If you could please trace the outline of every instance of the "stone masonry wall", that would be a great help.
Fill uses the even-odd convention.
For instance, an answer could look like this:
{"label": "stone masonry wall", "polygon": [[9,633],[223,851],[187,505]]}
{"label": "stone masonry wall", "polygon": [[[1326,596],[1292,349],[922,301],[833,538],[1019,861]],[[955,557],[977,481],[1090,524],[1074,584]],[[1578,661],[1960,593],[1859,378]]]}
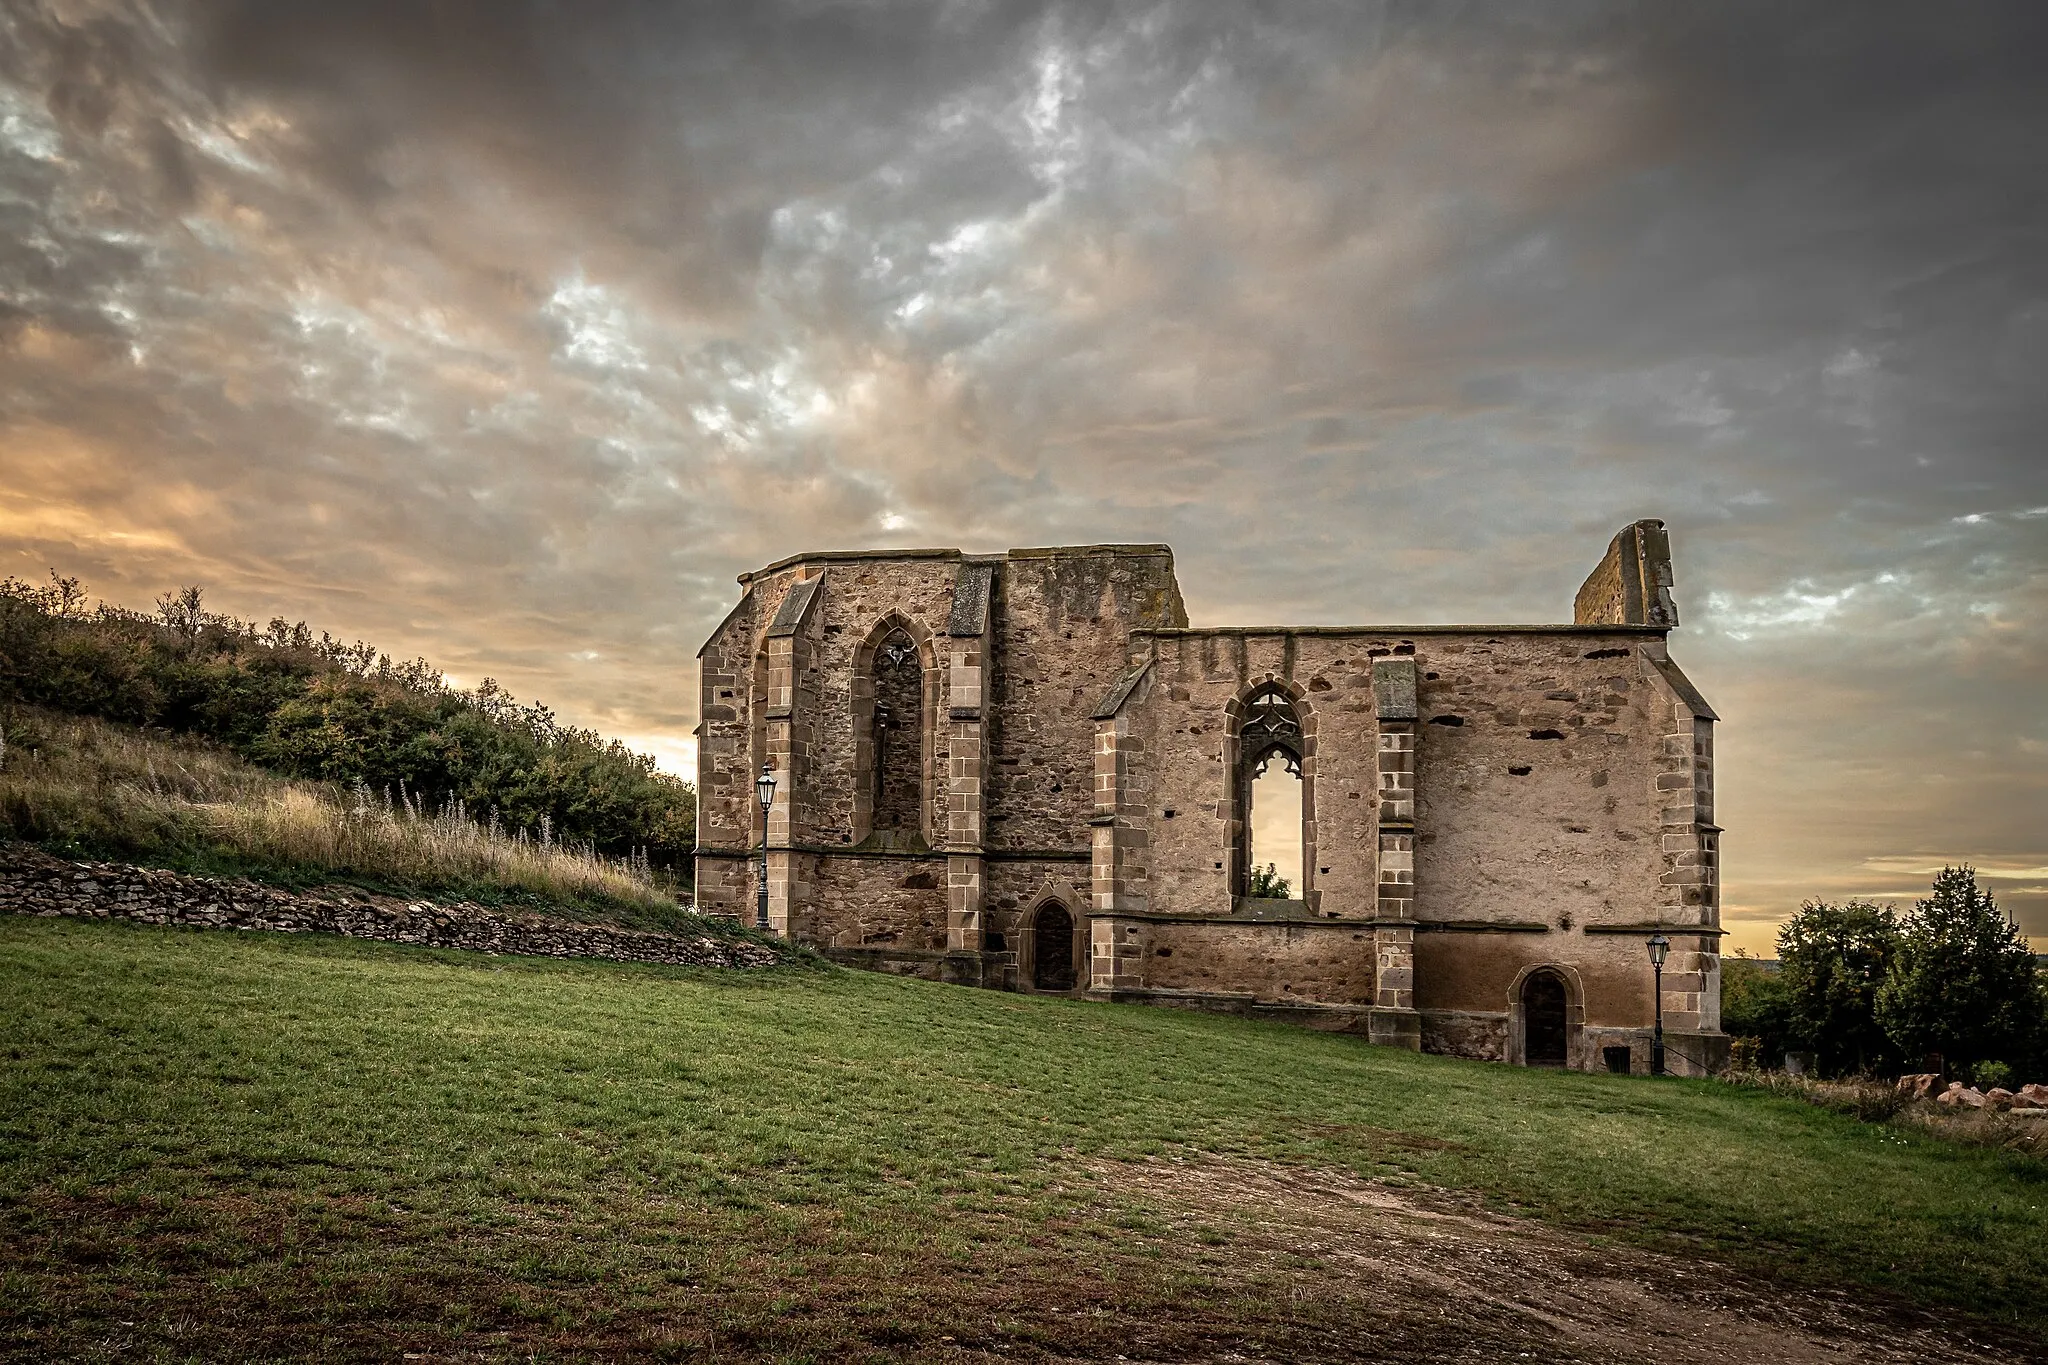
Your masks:
{"label": "stone masonry wall", "polygon": [[0,845],[0,914],[127,920],[146,924],[295,933],[320,932],[400,944],[552,958],[586,958],[686,966],[758,967],[775,965],[782,957],[772,948],[752,943],[556,921],[537,916],[507,914],[471,904],[414,903],[359,893],[289,891],[241,880],[198,877],[119,864],[66,862],[24,845]]}
{"label": "stone masonry wall", "polygon": [[[1633,636],[1574,633],[1558,635],[1508,634],[1428,641],[1419,655],[1417,877],[1425,920],[1536,921],[1562,929],[1594,922],[1641,922],[1656,918],[1661,873],[1659,759],[1668,708],[1656,694]],[[1481,1007],[1443,1000],[1445,1007]]]}
{"label": "stone masonry wall", "polygon": [[1156,673],[1140,716],[1152,799],[1142,832],[1149,838],[1151,909],[1182,914],[1226,914],[1233,907],[1229,879],[1234,813],[1230,784],[1235,755],[1225,708],[1270,677],[1298,693],[1294,706],[1312,742],[1303,764],[1305,807],[1313,810],[1315,858],[1299,891],[1321,917],[1370,918],[1375,914],[1378,761],[1372,661],[1415,646],[1398,638],[1328,637],[1275,631],[1164,633],[1152,640]]}
{"label": "stone masonry wall", "polygon": [[[771,923],[794,922],[801,936],[835,948],[894,942],[926,951],[984,952],[988,931],[1015,938],[1015,910],[984,924],[980,907],[993,875],[979,861],[983,852],[1086,855],[1093,804],[1091,709],[1103,686],[1123,668],[1129,628],[1185,622],[1169,552],[1159,546],[1091,546],[970,557],[948,550],[797,556],[745,577],[743,600],[703,648],[698,872],[701,904],[752,920],[753,862],[730,855],[758,846],[759,819],[749,803],[758,766],[772,761],[779,779],[768,827]],[[914,832],[873,829],[873,646],[899,626],[917,644],[924,667],[920,764],[923,818]],[[927,848],[954,858],[937,889],[942,903],[950,886],[961,902],[940,923],[948,941],[931,946],[929,889],[870,853],[921,853]],[[988,656],[950,635],[963,584],[977,573],[986,587]],[[988,704],[977,707],[985,674]]]}
{"label": "stone masonry wall", "polygon": [[1347,928],[1326,925],[1162,922],[1144,926],[1144,988],[1249,994],[1262,1001],[1357,1006],[1370,1006],[1375,991],[1373,937],[1369,927]]}
{"label": "stone masonry wall", "polygon": [[814,946],[839,948],[886,947],[921,952],[943,952],[947,946],[946,860],[938,855],[918,858],[799,855],[808,871],[809,896],[798,920],[798,939]]}
{"label": "stone masonry wall", "polygon": [[[1711,821],[1710,723],[1689,712],[1656,636],[1637,628],[1573,627],[1495,631],[1161,631],[1138,634],[1133,652],[1152,651],[1154,675],[1125,711],[1141,734],[1143,806],[1119,817],[1149,849],[1146,910],[1155,915],[1232,916],[1231,702],[1270,680],[1287,685],[1312,739],[1303,765],[1313,823],[1306,910],[1318,919],[1374,919],[1381,748],[1372,677],[1376,660],[1415,668],[1413,889],[1415,1005],[1429,1015],[1432,1045],[1495,1056],[1512,1022],[1512,997],[1524,968],[1545,964],[1571,969],[1588,1026],[1634,1028],[1652,1014],[1643,925],[1667,925],[1675,946],[1665,979],[1667,1024],[1715,1028],[1714,835],[1680,827],[1697,802],[1701,827]],[[1285,931],[1250,924],[1209,932],[1160,959],[1156,950],[1188,932],[1155,924],[1138,931],[1148,949],[1116,978],[1123,988],[1230,991],[1264,1000],[1337,999],[1370,969],[1363,940],[1358,969],[1312,974],[1296,954],[1254,946]]]}
{"label": "stone masonry wall", "polygon": [[[699,900],[751,916],[752,863],[726,856],[752,843],[751,776],[765,754],[786,778],[768,822],[770,921],[832,951],[945,961],[946,978],[1016,986],[1031,973],[1033,908],[1053,894],[1073,913],[1096,994],[1251,1000],[1261,1007],[1368,1015],[1375,1040],[1519,1061],[1521,986],[1538,969],[1568,978],[1575,1064],[1597,1065],[1597,1039],[1634,1037],[1654,1012],[1643,944],[1656,931],[1672,939],[1662,1002],[1667,1029],[1718,1036],[1718,829],[1713,823],[1712,711],[1663,651],[1676,615],[1663,525],[1645,520],[1623,529],[1581,593],[1574,626],[1188,629],[1166,546],[1084,546],[980,556],[937,550],[795,556],[744,578],[746,597],[706,646]],[[1271,724],[1299,725],[1305,863],[1298,907],[1278,915],[1242,899],[1249,830],[1238,792],[1237,731],[1258,688],[1287,699]],[[862,652],[898,624],[917,642],[924,671],[923,841],[870,835],[873,683]]]}
{"label": "stone masonry wall", "polygon": [[1125,668],[1128,633],[1132,628],[1185,623],[1169,552],[1157,546],[1011,550],[1000,568],[994,635],[993,726],[988,793],[987,841],[990,849],[1019,851],[1080,850],[1088,848],[1088,820],[1094,813],[1094,704]]}

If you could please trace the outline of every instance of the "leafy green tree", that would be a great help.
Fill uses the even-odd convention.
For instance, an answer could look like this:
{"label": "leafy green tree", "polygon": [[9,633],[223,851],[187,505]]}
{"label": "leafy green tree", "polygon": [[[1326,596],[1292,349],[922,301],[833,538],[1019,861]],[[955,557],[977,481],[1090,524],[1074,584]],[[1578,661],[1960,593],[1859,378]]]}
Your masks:
{"label": "leafy green tree", "polygon": [[1792,1044],[1789,995],[1783,971],[1739,953],[1722,959],[1721,1019],[1723,1031],[1733,1038],[1752,1038],[1759,1061],[1773,1065]]}
{"label": "leafy green tree", "polygon": [[2025,935],[1998,908],[1990,891],[1978,887],[1972,867],[1944,867],[1926,896],[1904,917],[1896,953],[1877,999],[1877,1019],[1909,1059],[1937,1052],[1953,1071],[1989,1059],[2018,1060],[2035,1051],[2041,1040],[2043,1012],[2042,986]]}
{"label": "leafy green tree", "polygon": [[1252,898],[1270,898],[1287,899],[1291,897],[1291,885],[1289,880],[1279,875],[1276,864],[1269,863],[1262,867],[1253,865],[1248,892]]}
{"label": "leafy green tree", "polygon": [[1821,1069],[1828,1072],[1863,1071],[1882,1065],[1890,1050],[1886,1033],[1877,1020],[1876,1002],[1898,943],[1898,921],[1892,908],[1857,899],[1838,904],[1809,899],[1779,931],[1778,942],[1789,1035],[1802,1047],[1816,1052]]}

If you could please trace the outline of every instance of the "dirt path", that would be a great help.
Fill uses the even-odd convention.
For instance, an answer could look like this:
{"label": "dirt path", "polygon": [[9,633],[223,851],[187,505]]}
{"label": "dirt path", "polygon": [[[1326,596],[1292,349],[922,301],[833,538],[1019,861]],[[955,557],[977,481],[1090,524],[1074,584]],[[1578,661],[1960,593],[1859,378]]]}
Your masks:
{"label": "dirt path", "polygon": [[[1093,1168],[1113,1190],[1140,1199],[1194,1239],[1221,1233],[1249,1276],[1283,1275],[1297,1298],[1323,1298],[1322,1315],[1336,1309],[1356,1325],[1356,1361],[1519,1360],[1694,1365],[2024,1361],[2048,1358],[2030,1350],[1964,1338],[1934,1317],[1806,1289],[1773,1290],[1712,1263],[1610,1246],[1520,1219],[1335,1173],[1244,1162],[1103,1163]],[[1262,1365],[1263,1357],[1236,1353],[1214,1358]]]}

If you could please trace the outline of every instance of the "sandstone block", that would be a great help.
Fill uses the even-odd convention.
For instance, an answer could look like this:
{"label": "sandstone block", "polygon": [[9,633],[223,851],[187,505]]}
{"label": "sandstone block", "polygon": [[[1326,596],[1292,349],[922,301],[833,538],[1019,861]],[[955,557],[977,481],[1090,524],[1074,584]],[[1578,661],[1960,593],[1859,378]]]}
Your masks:
{"label": "sandstone block", "polygon": [[1935,1087],[1940,1080],[1937,1073],[1917,1073],[1901,1076],[1897,1083],[1897,1092],[1908,1100],[1924,1100],[1933,1096]]}

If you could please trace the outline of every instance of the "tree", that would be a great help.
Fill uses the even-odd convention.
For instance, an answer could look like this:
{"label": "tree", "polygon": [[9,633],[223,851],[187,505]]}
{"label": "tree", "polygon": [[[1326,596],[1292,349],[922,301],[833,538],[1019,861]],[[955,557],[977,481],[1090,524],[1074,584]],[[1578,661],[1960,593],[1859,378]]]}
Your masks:
{"label": "tree", "polygon": [[1289,880],[1279,875],[1276,864],[1270,863],[1262,867],[1254,865],[1250,879],[1249,896],[1256,898],[1270,898],[1287,899],[1291,897],[1291,885]]}
{"label": "tree", "polygon": [[1816,899],[1806,901],[1778,933],[1788,1031],[1796,1042],[1818,1054],[1819,1067],[1827,1072],[1866,1071],[1879,1064],[1889,1051],[1887,1035],[1877,1020],[1876,1002],[1894,954],[1900,932],[1893,908],[1855,899],[1838,905]]}
{"label": "tree", "polygon": [[1944,867],[1933,883],[1931,895],[1918,901],[1903,920],[1897,950],[1877,1002],[1877,1017],[1898,1047],[1911,1059],[1937,1052],[1951,1070],[1959,1070],[1980,1060],[2022,1060],[2038,1043],[2042,1025],[2042,989],[2026,937],[1998,908],[1991,893],[1977,886],[1972,867]]}
{"label": "tree", "polygon": [[1784,973],[1739,951],[1735,955],[1722,958],[1722,1030],[1732,1038],[1753,1039],[1755,1061],[1770,1065],[1785,1052],[1792,1041],[1789,998]]}

